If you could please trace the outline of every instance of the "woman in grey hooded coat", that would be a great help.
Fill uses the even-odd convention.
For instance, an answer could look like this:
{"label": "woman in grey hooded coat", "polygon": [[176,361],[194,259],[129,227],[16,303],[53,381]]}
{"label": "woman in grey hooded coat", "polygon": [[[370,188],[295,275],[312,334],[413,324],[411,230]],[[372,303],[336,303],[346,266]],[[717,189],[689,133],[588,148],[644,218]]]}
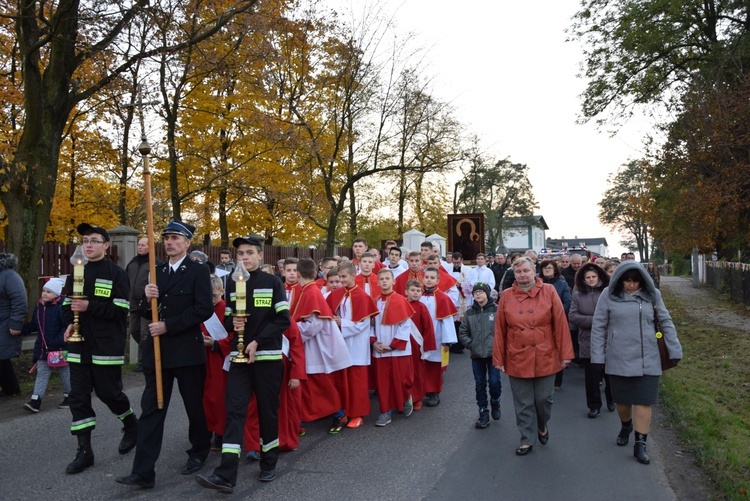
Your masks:
{"label": "woman in grey hooded coat", "polygon": [[[679,361],[682,357],[682,349],[673,323],[660,294],[642,264],[632,261],[625,261],[617,267],[610,281],[610,285],[603,291],[597,304],[592,324],[591,339],[591,364],[603,364],[610,378],[612,393],[622,425],[616,441],[619,446],[627,445],[630,433],[635,427],[635,440],[634,455],[642,464],[650,464],[650,459],[646,451],[646,442],[651,420],[651,406],[657,403],[659,377],[662,372],[656,335],[663,335],[672,361]],[[655,314],[661,324],[661,333],[657,333],[654,322]]]}
{"label": "woman in grey hooded coat", "polygon": [[25,287],[22,279],[15,269],[18,263],[17,257],[10,253],[0,253],[0,385],[3,389],[0,393],[4,396],[10,396],[20,394],[20,387],[12,363],[12,358],[20,357],[22,341],[21,332],[27,312],[27,296]]}

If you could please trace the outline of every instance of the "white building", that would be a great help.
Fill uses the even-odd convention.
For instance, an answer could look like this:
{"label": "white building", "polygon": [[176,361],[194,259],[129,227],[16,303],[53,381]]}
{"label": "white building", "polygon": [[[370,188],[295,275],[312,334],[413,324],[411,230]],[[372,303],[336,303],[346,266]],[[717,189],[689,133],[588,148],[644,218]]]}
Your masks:
{"label": "white building", "polygon": [[549,229],[542,215],[535,215],[528,217],[518,217],[508,218],[509,228],[503,231],[503,242],[506,249],[507,253],[522,252],[531,249],[538,252],[545,247],[545,231]]}

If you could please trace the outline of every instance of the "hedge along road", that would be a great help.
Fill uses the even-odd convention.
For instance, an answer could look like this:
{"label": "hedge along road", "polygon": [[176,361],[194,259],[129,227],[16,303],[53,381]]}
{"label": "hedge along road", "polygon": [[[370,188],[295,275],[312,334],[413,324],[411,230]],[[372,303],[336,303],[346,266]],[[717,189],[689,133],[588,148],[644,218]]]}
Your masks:
{"label": "hedge along road", "polygon": [[[385,428],[373,427],[377,414],[377,399],[371,399],[373,411],[363,427],[334,436],[328,435],[328,419],[309,425],[297,451],[281,453],[276,480],[268,485],[257,481],[258,463],[241,463],[235,496],[239,498],[323,501],[357,499],[543,499],[647,499],[651,500],[704,499],[710,497],[701,476],[668,430],[659,425],[658,415],[648,439],[652,465],[641,465],[632,457],[632,442],[626,447],[617,447],[614,441],[620,426],[616,414],[605,411],[596,419],[588,419],[583,384],[583,370],[574,366],[566,371],[562,389],[555,394],[548,446],[537,445],[529,456],[518,457],[513,453],[519,442],[508,381],[503,375],[502,419],[483,430],[473,428],[477,414],[470,360],[468,354],[452,355],[440,406],[415,412],[409,419],[395,413],[393,422]],[[119,421],[94,397],[98,425],[92,436],[96,464],[79,475],[65,475],[65,466],[75,456],[76,440],[69,434],[70,412],[56,408],[57,396],[45,399],[40,413],[33,415],[22,409],[26,396],[1,401],[0,419],[0,498],[8,500],[51,495],[58,499],[147,499],[159,496],[165,499],[189,499],[222,498],[203,489],[191,478],[178,473],[187,458],[187,420],[177,391],[173,392],[161,456],[157,464],[156,488],[143,491],[116,484],[113,479],[130,472],[134,451],[122,457],[116,450],[121,435]],[[140,374],[126,376],[126,391],[138,413],[143,384]],[[219,462],[219,452],[212,452],[201,473],[209,473]]]}

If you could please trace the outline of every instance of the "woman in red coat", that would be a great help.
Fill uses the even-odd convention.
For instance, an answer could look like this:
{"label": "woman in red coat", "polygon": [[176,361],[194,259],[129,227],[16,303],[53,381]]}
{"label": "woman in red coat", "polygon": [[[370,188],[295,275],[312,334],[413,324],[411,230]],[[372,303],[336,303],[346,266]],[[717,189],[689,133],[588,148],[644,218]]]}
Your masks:
{"label": "woman in red coat", "polygon": [[508,375],[513,396],[516,415],[517,426],[521,434],[521,444],[516,450],[516,455],[527,455],[536,443],[546,444],[549,438],[547,426],[553,400],[555,374],[568,365],[574,356],[568,324],[562,303],[554,287],[537,278],[534,264],[529,257],[520,257],[514,261],[512,267],[515,279],[512,287],[503,291],[500,298],[496,317],[493,353],[493,365]]}

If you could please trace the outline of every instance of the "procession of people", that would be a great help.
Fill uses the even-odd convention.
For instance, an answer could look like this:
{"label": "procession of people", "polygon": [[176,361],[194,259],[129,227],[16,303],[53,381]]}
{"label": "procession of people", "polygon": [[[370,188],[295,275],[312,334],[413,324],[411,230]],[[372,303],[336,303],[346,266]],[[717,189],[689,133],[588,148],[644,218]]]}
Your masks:
{"label": "procession of people", "polygon": [[[116,478],[117,483],[139,488],[154,488],[166,417],[175,380],[189,421],[187,458],[180,474],[199,474],[212,450],[220,451],[221,463],[211,472],[194,476],[201,487],[231,494],[239,481],[237,467],[241,458],[259,462],[259,481],[274,481],[279,451],[296,449],[308,423],[329,418],[332,436],[367,424],[373,404],[378,406],[377,418],[370,424],[381,428],[438,404],[452,356],[469,351],[475,381],[478,430],[501,418],[501,372],[508,376],[520,442],[514,453],[521,457],[549,441],[554,393],[561,383],[563,371],[574,362],[585,368],[588,418],[596,418],[602,405],[600,382],[605,380],[607,410],[617,410],[623,425],[616,442],[624,446],[635,428],[635,458],[643,465],[650,462],[645,446],[660,373],[655,338],[663,334],[675,364],[682,356],[677,334],[650,272],[636,262],[594,264],[579,254],[535,262],[536,252],[509,260],[506,255],[477,254],[475,267],[465,265],[460,252],[449,253],[447,262],[429,241],[416,250],[403,249],[393,241],[386,242],[385,259],[362,238],[354,240],[351,259],[332,256],[315,263],[311,258],[284,259],[278,271],[263,262],[263,241],[252,235],[234,238],[234,252],[222,249],[222,263],[214,268],[203,253],[189,253],[195,227],[173,219],[160,232],[168,262],[159,264],[151,278],[138,267],[148,260],[147,237],[139,239],[139,253],[129,274],[105,257],[111,240],[105,229],[85,223],[78,226],[87,260],[82,277],[84,294],[74,292],[75,275],[46,282],[33,319],[24,328],[16,322],[10,335],[38,332],[34,360],[45,367],[26,409],[38,413],[53,362],[47,363],[49,353],[66,350],[64,403],[72,415],[70,431],[79,442],[74,460],[66,466],[67,474],[78,474],[95,465],[91,432],[98,423],[90,399],[93,391],[121,422],[123,434],[117,451],[124,455],[135,449],[131,472]],[[128,330],[140,344],[138,363],[146,381],[138,417],[123,391],[122,372]],[[640,339],[633,333],[633,304],[640,310]],[[613,333],[628,324],[627,338]],[[579,270],[569,270],[574,259]]]}

